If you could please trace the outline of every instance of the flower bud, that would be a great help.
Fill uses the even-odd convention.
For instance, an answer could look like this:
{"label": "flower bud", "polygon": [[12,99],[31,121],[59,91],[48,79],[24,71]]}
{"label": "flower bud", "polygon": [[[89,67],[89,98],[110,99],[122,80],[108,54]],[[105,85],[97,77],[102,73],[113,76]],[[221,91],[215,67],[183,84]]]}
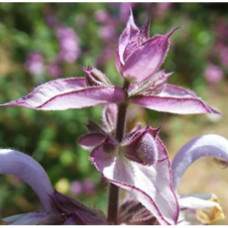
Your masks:
{"label": "flower bud", "polygon": [[155,139],[151,133],[146,130],[144,132],[140,133],[136,133],[136,137],[135,135],[132,140],[126,146],[124,150],[125,154],[126,157],[131,160],[139,163],[145,165],[151,165],[156,163],[158,159],[158,150],[157,145]]}
{"label": "flower bud", "polygon": [[86,76],[85,77],[87,86],[106,86],[111,85],[111,84],[107,77],[102,72],[90,65],[88,68],[84,68],[82,69],[86,74]]}

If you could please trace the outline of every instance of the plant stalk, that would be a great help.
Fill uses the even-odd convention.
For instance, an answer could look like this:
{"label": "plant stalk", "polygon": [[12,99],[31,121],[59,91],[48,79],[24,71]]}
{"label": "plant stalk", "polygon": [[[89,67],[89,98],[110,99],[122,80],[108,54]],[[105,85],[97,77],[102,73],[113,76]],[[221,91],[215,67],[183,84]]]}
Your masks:
{"label": "plant stalk", "polygon": [[[109,224],[115,225],[113,224],[118,224],[118,211],[119,191],[119,187],[111,183],[110,182],[109,189],[108,209],[108,218]],[[126,119],[127,103],[120,103],[118,106],[117,122],[116,127],[115,137],[118,142],[121,142],[124,136],[125,131]],[[127,97],[127,90],[129,86],[129,82],[127,81],[125,81],[123,88],[126,92],[126,99]]]}

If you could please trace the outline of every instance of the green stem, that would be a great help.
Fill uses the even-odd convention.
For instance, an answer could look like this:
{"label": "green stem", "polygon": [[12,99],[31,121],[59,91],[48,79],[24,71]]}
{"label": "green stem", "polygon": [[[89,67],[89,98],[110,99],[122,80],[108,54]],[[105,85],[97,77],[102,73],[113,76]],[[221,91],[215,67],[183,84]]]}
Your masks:
{"label": "green stem", "polygon": [[[118,224],[118,211],[119,191],[119,187],[111,183],[110,182],[109,189],[108,209],[108,220],[110,224]],[[127,103],[120,103],[118,106],[117,122],[116,127],[115,137],[117,141],[121,142],[124,136],[125,131],[126,119]],[[125,81],[123,88],[126,92],[129,86],[129,82],[127,81]],[[126,99],[127,97],[127,91],[126,93]]]}

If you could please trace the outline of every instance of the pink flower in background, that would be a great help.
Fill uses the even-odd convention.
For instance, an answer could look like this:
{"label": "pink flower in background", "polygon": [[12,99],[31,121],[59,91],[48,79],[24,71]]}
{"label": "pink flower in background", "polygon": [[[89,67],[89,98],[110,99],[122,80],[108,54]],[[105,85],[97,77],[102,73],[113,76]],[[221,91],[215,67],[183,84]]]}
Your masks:
{"label": "pink flower in background", "polygon": [[102,65],[107,62],[107,61],[114,56],[116,46],[114,45],[118,42],[118,38],[119,34],[117,32],[120,25],[126,22],[129,16],[130,6],[132,6],[135,4],[131,3],[124,3],[118,4],[114,3],[110,3],[108,7],[115,8],[120,11],[119,12],[118,16],[111,15],[110,13],[104,10],[98,10],[96,11],[94,16],[97,21],[101,24],[101,26],[98,32],[104,43],[103,48],[101,55],[97,58],[97,64],[98,66]]}
{"label": "pink flower in background", "polygon": [[59,58],[66,62],[73,63],[76,61],[80,54],[80,50],[78,44],[78,38],[75,32],[72,28],[61,26],[60,26],[56,28],[56,36],[58,37],[60,44],[60,49]]}
{"label": "pink flower in background", "polygon": [[102,55],[100,55],[97,59],[96,64],[100,66],[106,62],[107,60],[108,59],[112,57],[114,53],[113,49],[112,47],[107,45],[107,47],[106,45],[103,49]]}
{"label": "pink flower in background", "polygon": [[70,190],[73,194],[77,195],[82,193],[83,192],[82,187],[82,186],[81,182],[77,181],[73,181],[70,186]]}
{"label": "pink flower in background", "polygon": [[135,3],[129,2],[124,2],[120,4],[120,17],[121,21],[125,23],[128,19],[129,15],[129,9],[131,9],[137,5],[136,1]]}
{"label": "pink flower in background", "polygon": [[[210,56],[215,60],[217,61],[217,58],[220,62],[219,63],[224,67],[222,68],[226,68],[228,67],[227,62],[228,64],[228,44],[227,40],[228,34],[228,24],[223,18],[219,18],[215,23],[213,30],[215,35],[216,41],[210,52]],[[217,72],[219,71],[215,69],[214,72],[217,71]],[[220,73],[215,73],[215,75],[217,74],[222,74]],[[215,77],[217,76],[213,76]]]}
{"label": "pink flower in background", "polygon": [[[101,27],[99,31],[99,33],[100,37],[104,39],[104,41],[108,38],[114,38],[115,40],[116,32],[116,27],[118,24],[115,18],[114,18],[107,12],[103,10],[97,10],[94,15],[96,20],[103,25]],[[107,44],[109,43],[108,41]]]}
{"label": "pink flower in background", "polygon": [[70,188],[71,192],[77,195],[79,194],[83,194],[88,195],[94,193],[95,189],[94,183],[91,181],[87,179],[83,181],[78,182],[80,181],[73,181],[71,184]]}
{"label": "pink flower in background", "polygon": [[[56,57],[55,57],[51,60],[46,61],[47,63],[48,64],[44,65],[44,59],[42,54],[38,52],[33,52],[29,53],[25,64],[25,68],[32,74],[35,75],[39,75],[42,73],[46,73],[52,77],[60,77],[62,74],[63,69],[61,64],[64,62],[73,63],[77,60],[80,54],[79,41],[76,32],[72,28],[61,25],[57,20],[53,14],[48,14],[45,16],[45,20],[48,26],[52,28],[54,30],[57,37],[59,41],[60,49],[59,47],[59,52]],[[109,31],[103,31],[106,33]]]}
{"label": "pink flower in background", "polygon": [[205,71],[205,75],[204,75],[207,81],[211,83],[216,83],[220,82],[223,78],[224,74],[223,76],[223,72],[218,66],[211,64],[209,65],[208,65]]}
{"label": "pink flower in background", "polygon": [[103,40],[104,42],[104,46],[102,52],[102,53],[97,59],[97,65],[102,65],[109,59],[114,55],[114,51],[115,47],[114,44],[117,42],[118,36],[116,32],[116,29],[118,25],[118,21],[107,12],[103,10],[97,10],[94,16],[96,20],[100,23],[101,23],[101,26],[98,32],[100,36]]}
{"label": "pink flower in background", "polygon": [[93,182],[87,179],[88,180],[83,181],[82,186],[83,186],[83,190],[85,194],[90,194],[94,193],[95,187]]}
{"label": "pink flower in background", "polygon": [[226,39],[224,38],[228,36],[228,25],[226,21],[224,19],[220,18],[216,23],[215,25],[215,29],[214,27],[216,33],[219,37],[221,39]]}
{"label": "pink flower in background", "polygon": [[50,13],[44,16],[46,17],[44,18],[47,25],[51,27],[55,26],[57,22],[56,19],[56,17],[52,14]]}
{"label": "pink flower in background", "polygon": [[227,67],[228,59],[228,46],[224,47],[220,52],[220,59],[222,64]]}
{"label": "pink flower in background", "polygon": [[[218,40],[215,44],[213,50],[217,50],[216,51],[217,56],[220,61],[220,62],[223,66],[223,67],[227,68],[228,66],[227,67],[228,59],[228,46],[224,41],[220,40]],[[210,54],[213,55],[213,53]]]}
{"label": "pink flower in background", "polygon": [[59,60],[58,59],[54,61],[47,66],[47,72],[49,76],[56,77],[60,77],[62,75],[62,71]]}
{"label": "pink flower in background", "polygon": [[100,32],[99,32],[101,37],[105,39],[109,39],[113,37],[114,36],[116,31],[115,32],[115,28],[111,25],[105,25],[101,27]]}
{"label": "pink flower in background", "polygon": [[153,7],[151,7],[151,9],[153,17],[158,18],[156,19],[161,19],[165,18],[172,4],[171,2],[162,2],[154,4],[153,3]]}
{"label": "pink flower in background", "polygon": [[27,57],[25,64],[25,68],[32,74],[37,75],[42,74],[44,71],[43,55],[41,53],[37,52],[30,52]]}
{"label": "pink flower in background", "polygon": [[95,13],[95,19],[99,22],[103,24],[109,24],[109,26],[112,22],[112,24],[115,23],[115,19],[111,17],[111,15],[107,12],[104,10],[97,10]]}

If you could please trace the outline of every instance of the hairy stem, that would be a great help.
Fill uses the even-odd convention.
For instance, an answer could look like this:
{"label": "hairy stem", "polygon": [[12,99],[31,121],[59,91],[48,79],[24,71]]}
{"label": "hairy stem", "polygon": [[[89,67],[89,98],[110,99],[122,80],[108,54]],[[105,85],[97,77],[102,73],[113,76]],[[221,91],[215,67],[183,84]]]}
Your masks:
{"label": "hairy stem", "polygon": [[[117,224],[118,222],[118,210],[119,192],[119,188],[115,185],[111,183],[110,182],[109,188],[109,192],[108,211],[108,220],[110,224]],[[127,103],[120,103],[118,106],[118,112],[116,128],[115,137],[117,141],[121,142],[124,136],[125,131],[126,119]],[[125,81],[123,88],[126,92],[126,99],[127,97],[127,90],[129,86],[129,82],[127,81]]]}

